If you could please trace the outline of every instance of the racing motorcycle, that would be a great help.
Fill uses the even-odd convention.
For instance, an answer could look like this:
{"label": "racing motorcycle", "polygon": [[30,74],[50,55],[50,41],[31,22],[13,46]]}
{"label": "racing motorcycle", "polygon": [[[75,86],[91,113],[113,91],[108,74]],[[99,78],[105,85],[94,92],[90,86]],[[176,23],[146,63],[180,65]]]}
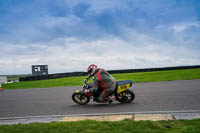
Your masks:
{"label": "racing motorcycle", "polygon": [[[114,90],[112,94],[109,95],[109,97],[116,97],[113,99],[121,103],[128,103],[132,102],[135,98],[135,95],[133,91],[129,89],[132,86],[133,82],[132,80],[124,80],[120,81],[117,81],[115,90]],[[93,92],[89,90],[95,85],[92,83],[87,84],[87,80],[85,80],[85,83],[82,90],[74,90],[76,91],[72,94],[72,98],[74,102],[78,104],[83,105],[87,104],[90,100],[91,99],[93,99],[94,102],[97,102],[96,99],[99,96],[100,92],[101,91]]]}

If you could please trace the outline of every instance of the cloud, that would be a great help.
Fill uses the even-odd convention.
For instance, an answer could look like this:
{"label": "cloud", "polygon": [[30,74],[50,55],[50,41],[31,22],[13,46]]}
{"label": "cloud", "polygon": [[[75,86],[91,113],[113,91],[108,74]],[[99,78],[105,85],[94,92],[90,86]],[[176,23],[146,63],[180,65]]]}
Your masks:
{"label": "cloud", "polygon": [[[134,36],[139,38],[138,40],[131,42],[133,43],[127,42],[116,37],[111,37],[110,39],[106,39],[93,41],[85,41],[75,38],[61,38],[57,40],[52,41],[50,46],[42,45],[38,44],[26,45],[19,45],[11,46],[7,45],[3,50],[0,55],[2,57],[0,60],[0,73],[3,74],[6,72],[10,74],[29,73],[31,72],[31,65],[36,64],[45,64],[49,65],[49,69],[50,73],[68,72],[75,71],[86,71],[87,66],[90,64],[96,64],[100,67],[110,70],[117,69],[121,69],[159,67],[170,66],[189,65],[193,65],[197,64],[200,60],[198,56],[198,51],[187,49],[183,47],[179,46],[175,46],[168,44],[160,44],[161,42],[155,38],[151,38],[148,36],[138,34]],[[31,54],[23,53],[19,54],[19,51],[24,51],[31,52]],[[137,45],[140,39],[141,45]],[[4,58],[3,55],[8,55]]]}
{"label": "cloud", "polygon": [[168,27],[176,32],[182,32],[187,29],[192,28],[190,27],[200,28],[200,22],[196,21],[192,21],[194,22],[187,22],[176,24],[175,24],[170,27]]}
{"label": "cloud", "polygon": [[[114,36],[123,37],[125,33],[124,34],[123,28],[133,28],[139,32],[155,32],[155,28],[159,25],[163,25],[170,26],[174,24],[184,23],[190,20],[191,22],[196,21],[197,17],[198,17],[191,2],[177,2],[173,0],[163,0],[162,2],[159,0],[150,1],[144,0],[135,0],[121,1],[109,0],[111,1],[104,0],[100,1],[94,0],[79,0],[75,1],[71,0],[59,0],[61,1],[46,0],[42,1],[37,0],[29,2],[23,1],[19,2],[15,1],[11,2],[2,2],[0,9],[4,10],[0,14],[1,19],[0,26],[1,30],[0,35],[0,40],[8,42],[18,42],[20,43],[25,42],[30,43],[41,42],[45,42],[54,40],[58,38],[67,37],[74,37],[82,39],[101,39],[109,34]],[[183,29],[180,26],[174,25],[174,29],[178,30]]]}
{"label": "cloud", "polygon": [[61,0],[57,1],[51,0],[42,0],[26,1],[9,0],[0,2],[0,74],[7,73],[30,73],[31,64],[48,64],[50,73],[73,71],[84,71],[88,64],[94,63],[107,69],[124,69],[135,68],[156,67],[180,65],[191,65],[199,64],[199,60],[198,53],[200,48],[199,44],[200,40],[199,36],[200,32],[199,5],[199,1],[195,0],[188,1],[186,0],[177,1],[171,0],[156,0],[152,1],[144,0],[129,0],[125,1],[121,0],[103,0],[99,1],[95,0]]}

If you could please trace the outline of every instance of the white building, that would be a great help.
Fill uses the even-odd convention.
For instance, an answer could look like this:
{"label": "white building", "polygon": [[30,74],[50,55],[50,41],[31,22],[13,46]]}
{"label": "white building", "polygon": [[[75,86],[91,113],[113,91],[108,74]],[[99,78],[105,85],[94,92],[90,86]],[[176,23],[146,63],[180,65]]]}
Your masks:
{"label": "white building", "polygon": [[7,77],[5,76],[0,76],[0,84],[8,82],[7,81]]}

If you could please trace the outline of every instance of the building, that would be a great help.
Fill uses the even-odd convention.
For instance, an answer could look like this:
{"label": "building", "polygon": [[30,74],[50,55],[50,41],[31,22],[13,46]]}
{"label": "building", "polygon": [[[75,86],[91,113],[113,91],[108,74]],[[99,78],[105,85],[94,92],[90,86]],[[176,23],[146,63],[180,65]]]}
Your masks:
{"label": "building", "polygon": [[35,76],[44,75],[48,75],[48,65],[32,65],[32,75]]}
{"label": "building", "polygon": [[7,81],[7,76],[0,76],[0,84],[8,82]]}

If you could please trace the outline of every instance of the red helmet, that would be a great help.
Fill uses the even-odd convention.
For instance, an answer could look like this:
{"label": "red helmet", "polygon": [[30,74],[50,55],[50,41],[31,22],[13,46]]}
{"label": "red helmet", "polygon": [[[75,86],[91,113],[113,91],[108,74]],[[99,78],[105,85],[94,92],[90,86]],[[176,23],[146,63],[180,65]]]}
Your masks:
{"label": "red helmet", "polygon": [[97,70],[97,65],[91,64],[93,65],[89,65],[87,70],[88,74],[89,77],[94,75],[96,70]]}

